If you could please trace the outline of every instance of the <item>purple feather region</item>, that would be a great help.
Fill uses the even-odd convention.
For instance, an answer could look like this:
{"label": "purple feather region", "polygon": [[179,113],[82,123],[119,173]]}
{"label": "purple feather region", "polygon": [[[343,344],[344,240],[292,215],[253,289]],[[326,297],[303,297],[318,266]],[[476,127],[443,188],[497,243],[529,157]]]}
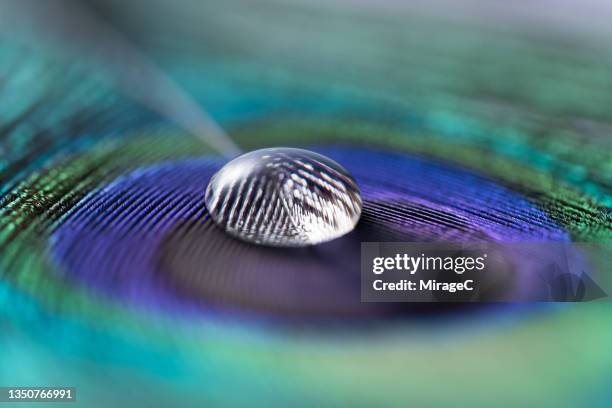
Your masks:
{"label": "purple feather region", "polygon": [[219,229],[211,220],[204,205],[204,193],[209,179],[223,164],[219,159],[203,158],[165,163],[137,170],[92,193],[83,199],[56,230],[52,237],[52,255],[64,277],[94,292],[126,304],[188,315],[224,311],[252,312],[286,316],[331,317],[341,316],[376,317],[409,313],[415,305],[360,303],[360,243],[370,241],[526,241],[530,240],[569,241],[568,235],[539,209],[522,196],[481,175],[447,164],[404,154],[354,148],[331,147],[314,150],[338,162],[352,174],[361,189],[364,203],[361,221],[353,232],[329,243],[303,248],[280,249],[252,245],[232,238]]}

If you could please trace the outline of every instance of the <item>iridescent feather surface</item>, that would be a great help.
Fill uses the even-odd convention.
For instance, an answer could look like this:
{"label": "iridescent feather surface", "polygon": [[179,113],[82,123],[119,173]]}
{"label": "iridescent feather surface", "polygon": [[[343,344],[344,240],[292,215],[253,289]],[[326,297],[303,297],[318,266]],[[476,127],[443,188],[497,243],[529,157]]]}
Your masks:
{"label": "iridescent feather surface", "polygon": [[[370,241],[531,241],[584,242],[605,245],[612,241],[612,63],[609,32],[584,32],[562,24],[548,27],[520,16],[502,18],[491,5],[458,17],[450,3],[424,9],[394,3],[372,10],[361,2],[242,1],[182,2],[78,2],[116,31],[214,118],[243,151],[280,146],[307,149],[330,158],[349,172],[361,190],[362,216],[354,231],[338,239],[305,248],[260,247],[232,238],[214,224],[205,203],[205,190],[212,176],[229,160],[164,106],[145,102],[146,74],[137,94],[106,66],[121,63],[89,56],[65,42],[50,42],[24,25],[3,21],[0,42],[0,306],[2,314],[0,341],[0,385],[75,385],[85,406],[238,405],[371,406],[442,406],[463,401],[473,406],[575,406],[585,403],[610,405],[612,308],[608,302],[576,305],[538,304],[463,305],[360,303],[359,243]],[[547,22],[545,6],[537,14]]]}

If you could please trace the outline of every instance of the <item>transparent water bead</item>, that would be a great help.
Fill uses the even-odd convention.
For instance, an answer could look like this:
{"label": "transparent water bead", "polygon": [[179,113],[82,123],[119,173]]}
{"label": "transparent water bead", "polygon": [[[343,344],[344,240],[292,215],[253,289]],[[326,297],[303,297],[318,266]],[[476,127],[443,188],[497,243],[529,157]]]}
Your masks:
{"label": "transparent water bead", "polygon": [[205,200],[208,211],[215,222],[229,234],[245,241],[274,246],[299,247],[325,242],[339,237],[351,231],[357,223],[361,214],[362,204],[359,188],[347,171],[334,161],[319,154],[305,150],[292,148],[267,148],[247,153],[229,162],[212,177],[206,191]]}

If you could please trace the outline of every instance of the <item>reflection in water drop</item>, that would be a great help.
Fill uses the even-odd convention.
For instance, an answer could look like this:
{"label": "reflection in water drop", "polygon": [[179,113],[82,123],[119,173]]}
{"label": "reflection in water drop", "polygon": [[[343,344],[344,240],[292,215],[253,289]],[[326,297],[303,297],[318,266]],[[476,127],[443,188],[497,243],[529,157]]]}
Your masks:
{"label": "reflection in water drop", "polygon": [[270,148],[250,152],[231,161],[212,177],[207,189],[205,199],[206,205],[214,221],[228,233],[243,240],[264,245],[297,247],[315,244],[335,239],[353,230],[360,217],[362,206],[359,188],[348,172],[335,162],[321,155],[306,150],[290,148]]}

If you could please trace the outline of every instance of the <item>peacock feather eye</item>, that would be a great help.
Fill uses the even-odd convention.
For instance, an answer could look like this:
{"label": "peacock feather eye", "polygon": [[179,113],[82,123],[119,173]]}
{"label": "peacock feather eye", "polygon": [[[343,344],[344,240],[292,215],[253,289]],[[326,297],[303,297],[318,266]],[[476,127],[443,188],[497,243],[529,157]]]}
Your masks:
{"label": "peacock feather eye", "polygon": [[[562,262],[593,268],[610,285],[612,229],[612,39],[606,1],[575,2],[529,2],[528,12],[507,2],[461,0],[440,2],[235,0],[226,1],[0,0],[0,385],[41,387],[46,384],[76,387],[80,404],[89,407],[128,406],[429,406],[555,406],[611,406],[612,306],[608,301],[588,304],[363,301],[364,243],[524,245],[533,243],[582,249]],[[496,271],[487,293],[536,292],[559,260],[543,268],[521,253],[510,260],[522,274]],[[549,286],[577,299],[589,281],[566,279],[559,273]],[[440,283],[436,272],[418,274]]]}

